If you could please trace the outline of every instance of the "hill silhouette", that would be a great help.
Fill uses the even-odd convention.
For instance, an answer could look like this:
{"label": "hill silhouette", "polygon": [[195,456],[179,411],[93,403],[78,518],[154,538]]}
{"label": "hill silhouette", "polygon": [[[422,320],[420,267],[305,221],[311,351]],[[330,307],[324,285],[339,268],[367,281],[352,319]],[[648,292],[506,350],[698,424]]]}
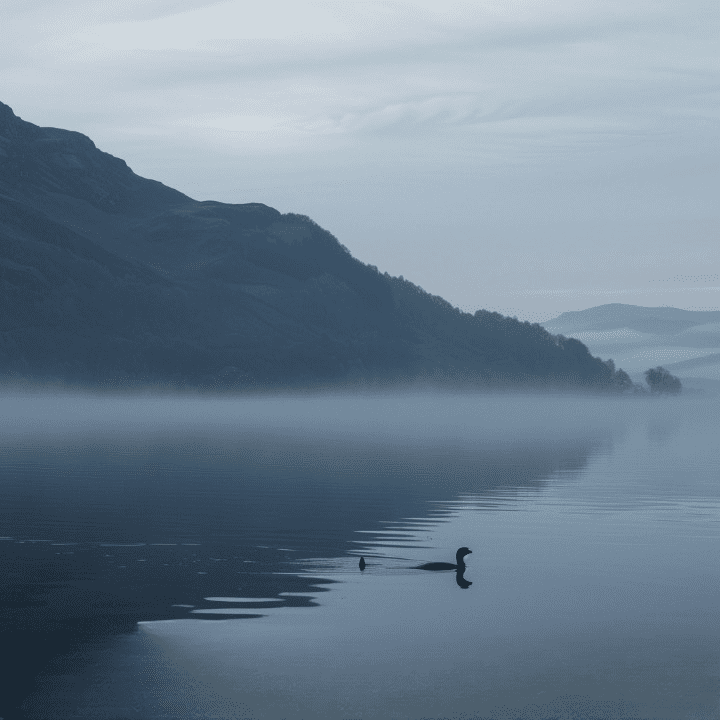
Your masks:
{"label": "hill silhouette", "polygon": [[0,374],[87,384],[167,383],[171,385],[220,388],[337,386],[365,383],[431,382],[602,388],[613,387],[614,368],[591,356],[583,342],[551,334],[540,326],[484,311],[468,315],[406,280],[392,277],[358,261],[336,238],[304,215],[281,213],[260,203],[234,204],[195,200],[158,182],[139,177],[121,160],[97,149],[91,140],[78,132],[36,126],[18,118],[8,106],[0,102]]}

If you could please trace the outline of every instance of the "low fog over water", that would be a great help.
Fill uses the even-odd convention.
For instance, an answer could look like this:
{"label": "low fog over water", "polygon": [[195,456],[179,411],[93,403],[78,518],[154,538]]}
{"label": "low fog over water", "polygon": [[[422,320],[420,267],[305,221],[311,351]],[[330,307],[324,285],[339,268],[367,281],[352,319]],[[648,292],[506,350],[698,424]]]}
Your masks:
{"label": "low fog over water", "polygon": [[554,430],[578,431],[578,421],[595,427],[613,425],[638,412],[638,405],[631,402],[589,398],[583,395],[567,396],[460,393],[454,394],[430,393],[394,395],[340,395],[247,397],[157,396],[16,393],[3,395],[0,413],[0,427],[5,437],[42,432],[52,437],[112,434],[197,432],[201,435],[253,430],[307,435],[330,433],[383,437],[389,433],[420,441],[442,437],[472,436],[479,432],[497,434],[506,439],[543,436]]}
{"label": "low fog over water", "polygon": [[[14,658],[0,716],[29,718],[386,717],[537,717],[710,717],[717,709],[720,625],[714,611],[720,576],[714,559],[720,551],[718,402],[710,398],[612,398],[425,394],[410,395],[231,398],[5,394],[0,402],[0,635]],[[469,546],[464,588],[453,573],[415,570],[419,562],[453,561],[460,546]]]}

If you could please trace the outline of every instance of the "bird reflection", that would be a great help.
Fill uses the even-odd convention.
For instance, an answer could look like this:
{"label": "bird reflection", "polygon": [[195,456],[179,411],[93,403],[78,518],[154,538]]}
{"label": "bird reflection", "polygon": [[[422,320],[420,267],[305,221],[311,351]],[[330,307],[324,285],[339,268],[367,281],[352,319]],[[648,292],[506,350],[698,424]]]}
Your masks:
{"label": "bird reflection", "polygon": [[456,564],[441,562],[426,563],[415,567],[414,569],[418,569],[430,571],[456,570],[456,584],[463,589],[467,589],[472,583],[464,578],[464,574],[466,567],[464,560],[465,555],[473,553],[466,547],[462,547],[457,550],[456,557]]}

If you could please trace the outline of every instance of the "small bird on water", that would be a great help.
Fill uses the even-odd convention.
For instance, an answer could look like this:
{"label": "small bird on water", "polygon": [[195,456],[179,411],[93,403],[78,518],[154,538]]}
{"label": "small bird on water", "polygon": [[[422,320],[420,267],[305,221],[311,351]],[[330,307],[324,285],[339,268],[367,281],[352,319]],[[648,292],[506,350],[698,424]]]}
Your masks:
{"label": "small bird on water", "polygon": [[466,547],[462,547],[457,550],[456,557],[456,564],[441,562],[426,563],[415,567],[414,569],[419,569],[431,571],[453,570],[464,571],[466,567],[464,561],[464,557],[468,554],[472,554],[472,551]]}
{"label": "small bird on water", "polygon": [[359,563],[359,568],[362,572],[365,569],[366,565],[366,563],[363,556],[361,556]]}

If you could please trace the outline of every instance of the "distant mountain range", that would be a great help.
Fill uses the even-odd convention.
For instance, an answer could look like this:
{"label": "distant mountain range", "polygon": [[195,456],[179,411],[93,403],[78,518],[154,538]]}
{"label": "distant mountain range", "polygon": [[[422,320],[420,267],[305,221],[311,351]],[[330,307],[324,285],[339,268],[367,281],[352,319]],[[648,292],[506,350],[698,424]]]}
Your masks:
{"label": "distant mountain range", "polygon": [[608,304],[581,311],[564,313],[558,317],[541,324],[549,331],[578,339],[588,346],[591,352],[602,357],[611,357],[635,379],[640,380],[643,370],[660,364],[681,379],[686,387],[720,390],[720,311],[691,311],[668,307],[644,307],[620,304]]}
{"label": "distant mountain range", "polygon": [[97,149],[89,138],[76,132],[35,126],[18,118],[8,106],[0,103],[0,372],[4,377],[111,386],[158,383],[176,387],[227,388],[339,386],[362,383],[408,382],[510,384],[600,388],[613,386],[615,376],[607,364],[591,356],[582,342],[556,337],[539,326],[483,311],[468,315],[402,278],[394,278],[356,260],[336,238],[305,216],[281,213],[265,205],[198,202],[158,182],[139,177],[121,160]]}

